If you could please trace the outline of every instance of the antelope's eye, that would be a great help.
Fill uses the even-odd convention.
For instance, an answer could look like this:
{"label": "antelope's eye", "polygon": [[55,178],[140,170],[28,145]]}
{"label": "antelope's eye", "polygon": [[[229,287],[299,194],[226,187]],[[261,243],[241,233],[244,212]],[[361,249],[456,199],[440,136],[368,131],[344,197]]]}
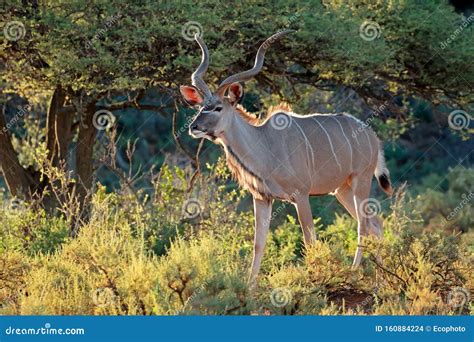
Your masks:
{"label": "antelope's eye", "polygon": [[217,107],[213,110],[216,112],[221,112],[223,108],[221,107]]}

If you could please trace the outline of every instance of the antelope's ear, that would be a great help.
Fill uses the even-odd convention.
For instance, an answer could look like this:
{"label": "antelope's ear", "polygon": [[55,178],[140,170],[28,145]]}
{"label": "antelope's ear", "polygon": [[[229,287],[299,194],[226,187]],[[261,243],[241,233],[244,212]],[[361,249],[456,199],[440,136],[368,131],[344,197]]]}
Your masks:
{"label": "antelope's ear", "polygon": [[193,107],[194,107],[203,103],[203,97],[197,88],[193,86],[180,86],[180,91],[186,103]]}
{"label": "antelope's ear", "polygon": [[228,98],[229,102],[233,105],[238,103],[242,100],[243,96],[243,87],[240,83],[236,82],[230,85],[228,91]]}

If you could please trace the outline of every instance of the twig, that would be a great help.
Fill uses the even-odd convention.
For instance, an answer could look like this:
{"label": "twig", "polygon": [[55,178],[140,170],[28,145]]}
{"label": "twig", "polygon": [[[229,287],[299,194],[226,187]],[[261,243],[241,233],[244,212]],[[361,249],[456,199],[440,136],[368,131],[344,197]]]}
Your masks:
{"label": "twig", "polygon": [[404,284],[404,287],[406,290],[407,286],[407,282],[402,278],[396,274],[387,269],[381,265],[377,262],[377,258],[371,253],[370,254],[370,258],[374,263],[375,265],[385,272],[393,276],[398,279]]}
{"label": "twig", "polygon": [[173,111],[172,118],[172,132],[173,136],[178,148],[190,159],[193,165],[193,167],[198,168],[198,164],[196,163],[195,159],[189,151],[183,146],[181,142],[180,135],[178,135],[176,131],[177,121],[177,114],[179,110],[176,101],[174,101],[174,103],[175,111]]}
{"label": "twig", "polygon": [[197,178],[197,177],[200,173],[200,166],[199,155],[201,150],[204,143],[204,139],[201,139],[196,153],[195,160],[196,169],[192,176],[187,189],[188,194],[192,189]]}

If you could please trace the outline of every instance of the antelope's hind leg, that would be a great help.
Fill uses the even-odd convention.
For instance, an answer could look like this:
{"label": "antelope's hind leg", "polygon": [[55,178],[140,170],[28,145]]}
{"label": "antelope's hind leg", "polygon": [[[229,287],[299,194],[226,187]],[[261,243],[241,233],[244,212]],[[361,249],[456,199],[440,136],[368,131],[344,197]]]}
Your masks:
{"label": "antelope's hind leg", "polygon": [[[350,185],[346,183],[338,189],[335,195],[338,200],[345,208],[349,212],[352,217],[358,221],[357,214],[357,208],[355,204],[356,200],[355,199],[354,193]],[[367,215],[362,211],[365,219],[366,229],[359,228],[359,223],[358,226],[358,231],[366,233],[362,235],[373,234],[379,239],[383,237],[383,223],[381,219],[377,216],[369,217],[365,217]],[[354,259],[354,266],[356,266],[356,259],[360,264],[360,259],[362,255],[362,248],[360,248],[358,253]],[[377,255],[377,260],[381,263],[379,255]],[[359,236],[359,246],[360,242],[361,236]],[[364,212],[364,207],[360,209]],[[361,207],[361,204],[357,205]]]}
{"label": "antelope's hind leg", "polygon": [[357,233],[358,231],[358,243],[356,251],[353,262],[353,267],[357,267],[361,264],[363,249],[362,243],[363,237],[368,235],[369,229],[368,230],[370,218],[367,215],[366,209],[367,201],[369,197],[370,193],[372,178],[372,174],[362,174],[355,176],[352,180],[352,192],[353,196],[352,200],[356,215],[356,218],[358,222]]}
{"label": "antelope's hind leg", "polygon": [[[354,198],[354,194],[350,186],[346,183],[338,189],[335,195],[338,200],[345,208],[350,214],[353,218],[357,220],[357,216],[356,209],[353,198]],[[367,224],[368,234],[372,234],[378,238],[382,238],[383,234],[383,221],[377,216],[373,216],[367,219]]]}
{"label": "antelope's hind leg", "polygon": [[344,206],[344,207],[355,220],[357,220],[357,216],[356,209],[354,203],[354,199],[353,201],[354,196],[353,192],[349,184],[345,182],[345,184],[338,188],[335,194],[336,197],[340,204]]}
{"label": "antelope's hind leg", "polygon": [[[357,220],[358,224],[357,231],[358,229],[358,245],[352,266],[356,267],[360,264],[362,256],[362,252],[361,241],[363,235],[365,231],[365,223],[360,221],[357,210],[358,204],[352,188],[346,183],[338,189],[335,195],[338,200],[345,208],[353,218]],[[367,221],[362,216],[361,219]]]}
{"label": "antelope's hind leg", "polygon": [[314,229],[313,218],[309,200],[309,196],[299,196],[295,201],[295,205],[298,215],[298,219],[302,229],[304,237],[305,247],[307,248],[315,242],[316,238]]}

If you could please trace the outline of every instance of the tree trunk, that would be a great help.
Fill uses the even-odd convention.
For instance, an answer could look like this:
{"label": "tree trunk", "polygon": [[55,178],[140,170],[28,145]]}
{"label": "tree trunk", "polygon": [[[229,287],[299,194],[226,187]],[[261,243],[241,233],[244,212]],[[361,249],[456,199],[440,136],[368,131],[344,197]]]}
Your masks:
{"label": "tree trunk", "polygon": [[76,169],[77,185],[75,189],[80,206],[80,217],[76,218],[75,222],[72,229],[72,236],[76,235],[79,225],[88,220],[90,213],[90,206],[89,208],[93,177],[93,148],[96,135],[96,129],[93,123],[93,119],[95,111],[95,101],[91,101],[85,108],[79,128],[78,139],[76,149]]}
{"label": "tree trunk", "polygon": [[13,147],[3,111],[2,115],[0,115],[0,167],[9,191],[13,196],[25,199],[29,199],[31,194],[30,190],[33,184],[33,179],[29,173],[20,163],[16,152]]}
{"label": "tree trunk", "polygon": [[93,123],[93,118],[95,110],[95,101],[86,106],[82,121],[79,127],[78,140],[76,150],[76,164],[77,176],[79,183],[79,193],[87,193],[92,188],[93,170],[93,147],[96,134],[96,129]]}
{"label": "tree trunk", "polygon": [[48,112],[46,128],[47,130],[46,141],[48,152],[48,157],[52,164],[54,166],[58,167],[64,165],[67,159],[67,154],[72,132],[72,127],[74,116],[72,111],[65,111],[64,102],[65,104],[66,94],[64,90],[61,86],[57,86],[52,96]]}
{"label": "tree trunk", "polygon": [[[66,171],[68,167],[67,163],[69,146],[72,135],[72,127],[74,119],[74,110],[65,111],[66,92],[59,84],[55,89],[51,98],[47,114],[46,131],[46,135],[47,157],[53,167]],[[62,193],[57,194],[60,198],[52,195],[50,191],[47,196],[42,196],[42,204],[44,208],[50,212],[54,212],[60,205],[68,200],[66,194]],[[42,192],[48,186],[52,188],[61,186],[60,184],[51,180],[45,179],[43,185]]]}
{"label": "tree trunk", "polygon": [[80,226],[88,221],[90,210],[89,206],[91,192],[93,184],[93,148],[97,130],[93,124],[93,119],[95,111],[95,99],[90,98],[83,111],[76,107],[76,111],[81,111],[77,145],[75,149],[75,165],[67,165],[69,147],[73,133],[73,124],[75,111],[65,105],[67,93],[62,87],[58,86],[54,91],[51,99],[47,115],[46,130],[46,143],[48,151],[48,158],[54,167],[67,171],[75,167],[75,177],[77,182],[69,188],[69,198],[54,198],[50,195],[44,196],[46,187],[59,186],[44,178],[40,183],[39,172],[29,168],[24,168],[19,162],[18,156],[12,145],[11,138],[4,115],[0,115],[0,167],[10,193],[13,196],[29,200],[33,198],[40,199],[43,207],[54,212],[63,200],[71,205],[76,202],[79,206],[70,223],[72,236],[76,235]]}

